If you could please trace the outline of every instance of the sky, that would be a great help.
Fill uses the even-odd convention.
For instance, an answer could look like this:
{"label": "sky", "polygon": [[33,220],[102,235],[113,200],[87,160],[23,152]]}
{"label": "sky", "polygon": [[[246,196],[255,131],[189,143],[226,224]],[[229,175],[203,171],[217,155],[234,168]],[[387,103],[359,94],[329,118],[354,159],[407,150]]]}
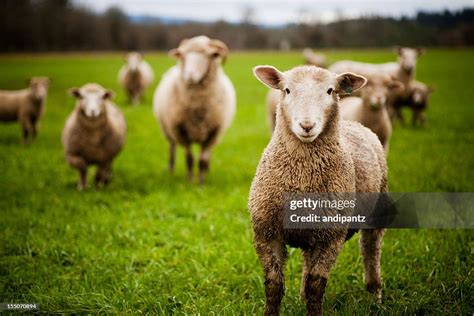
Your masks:
{"label": "sky", "polygon": [[256,23],[270,26],[290,23],[307,22],[320,22],[325,23],[333,21],[339,17],[358,17],[362,15],[373,15],[399,17],[403,15],[412,17],[418,10],[431,11],[438,11],[446,9],[457,10],[466,7],[474,7],[474,0],[349,0],[289,0],[285,1],[277,0],[262,0],[258,1],[242,0],[173,0],[167,1],[161,0],[74,0],[75,3],[89,8],[96,12],[101,13],[111,6],[118,6],[128,15],[136,16],[142,15],[182,19],[206,22],[213,22],[219,20],[225,20],[229,22],[241,22],[246,12],[251,12],[252,21]]}

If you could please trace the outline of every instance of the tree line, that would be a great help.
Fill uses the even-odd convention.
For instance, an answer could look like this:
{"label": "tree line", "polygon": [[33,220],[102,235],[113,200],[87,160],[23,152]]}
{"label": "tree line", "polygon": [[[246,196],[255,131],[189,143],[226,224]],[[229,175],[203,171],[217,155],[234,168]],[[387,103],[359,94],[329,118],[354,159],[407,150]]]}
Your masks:
{"label": "tree line", "polygon": [[356,19],[345,19],[327,24],[293,24],[277,27],[268,27],[257,25],[245,19],[240,23],[230,23],[223,21],[208,23],[187,22],[170,24],[156,19],[134,21],[118,8],[112,7],[102,14],[97,14],[85,8],[76,6],[69,0],[1,0],[0,5],[0,51],[5,52],[30,51],[70,51],[93,50],[166,50],[177,46],[182,38],[203,34],[223,40],[233,49],[278,49],[283,42],[292,48],[313,47],[379,47],[395,45],[452,46],[474,46],[474,9],[468,8],[454,12],[420,12],[413,18],[364,17]]}

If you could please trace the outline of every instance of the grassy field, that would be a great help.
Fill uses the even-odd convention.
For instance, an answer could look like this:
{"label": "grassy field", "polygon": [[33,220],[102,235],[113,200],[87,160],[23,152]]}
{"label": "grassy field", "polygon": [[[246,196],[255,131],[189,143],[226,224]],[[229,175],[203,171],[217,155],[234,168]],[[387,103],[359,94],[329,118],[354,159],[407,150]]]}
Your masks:
{"label": "grassy field", "polygon": [[[231,54],[225,69],[237,89],[238,105],[235,120],[220,144],[215,148],[207,182],[201,187],[187,183],[182,149],[178,151],[177,172],[171,177],[166,170],[168,147],[151,111],[152,88],[143,104],[137,107],[127,106],[125,95],[118,87],[116,76],[122,61],[121,54],[94,55],[0,56],[0,88],[15,89],[24,87],[26,78],[35,75],[49,75],[52,80],[45,116],[41,122],[39,137],[31,146],[20,145],[20,128],[16,125],[0,125],[0,302],[37,302],[42,311],[94,313],[256,314],[262,312],[264,304],[263,274],[252,244],[252,230],[246,205],[249,187],[261,154],[270,137],[264,106],[265,88],[252,77],[251,68],[258,64],[271,64],[286,70],[302,61],[299,52],[281,54],[252,52]],[[384,303],[378,306],[364,289],[357,236],[347,243],[331,274],[326,293],[324,307],[327,314],[472,314],[474,310],[473,256],[474,252],[474,231],[446,230],[391,230],[386,233],[382,260]],[[474,69],[474,50],[429,50],[419,61],[417,79],[437,85],[428,114],[428,127],[395,126],[388,162],[390,190],[399,192],[474,191],[474,91],[471,86]],[[116,102],[125,113],[129,128],[127,146],[115,162],[112,182],[106,189],[77,192],[75,186],[78,174],[65,163],[59,136],[66,117],[73,107],[74,100],[66,94],[66,89],[87,82],[97,82],[118,92]],[[301,265],[300,251],[292,249],[286,270],[286,293],[281,312],[287,315],[304,314],[305,308],[299,297]],[[359,51],[326,51],[331,61],[347,58],[375,62],[394,60],[394,54],[384,50],[363,50]],[[161,75],[174,61],[163,54],[147,56],[157,75],[155,87]]]}

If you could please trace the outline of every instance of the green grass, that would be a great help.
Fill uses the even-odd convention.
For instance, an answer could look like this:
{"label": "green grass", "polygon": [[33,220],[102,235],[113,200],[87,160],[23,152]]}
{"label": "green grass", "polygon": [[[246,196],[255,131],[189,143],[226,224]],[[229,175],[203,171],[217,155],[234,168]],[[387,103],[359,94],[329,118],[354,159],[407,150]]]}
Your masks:
{"label": "green grass", "polygon": [[[148,93],[146,102],[138,107],[129,106],[117,83],[116,74],[122,62],[122,55],[0,56],[0,88],[9,89],[23,88],[26,78],[35,75],[49,75],[52,80],[45,116],[41,122],[39,137],[30,147],[19,143],[20,130],[17,125],[0,125],[0,302],[37,302],[42,311],[100,313],[253,314],[262,312],[264,304],[262,271],[252,245],[252,231],[246,204],[249,187],[261,154],[269,139],[264,103],[266,89],[252,77],[251,68],[258,64],[271,64],[286,70],[302,61],[299,53],[274,53],[253,52],[232,54],[225,68],[237,89],[238,109],[233,124],[213,153],[210,173],[204,186],[190,185],[185,179],[183,150],[178,151],[177,172],[172,176],[166,171],[168,147],[151,111],[152,89]],[[474,310],[473,271],[473,231],[447,230],[391,230],[386,233],[382,260],[384,303],[378,306],[364,290],[357,236],[347,243],[331,274],[323,306],[328,314],[472,314]],[[428,114],[428,125],[425,129],[396,126],[390,147],[389,164],[390,191],[474,191],[474,91],[471,86],[474,69],[474,50],[431,50],[419,60],[418,79],[437,85]],[[97,82],[118,92],[116,100],[126,115],[129,131],[126,147],[114,164],[114,176],[109,186],[101,190],[75,191],[78,174],[65,163],[60,142],[60,132],[74,102],[65,89],[87,82]],[[305,308],[299,296],[301,266],[300,251],[292,249],[286,270],[286,292],[281,311],[287,315],[304,314]],[[326,51],[331,61],[348,58],[377,62],[393,60],[392,52],[378,50]],[[162,73],[174,62],[164,54],[148,56],[157,75],[155,87]]]}

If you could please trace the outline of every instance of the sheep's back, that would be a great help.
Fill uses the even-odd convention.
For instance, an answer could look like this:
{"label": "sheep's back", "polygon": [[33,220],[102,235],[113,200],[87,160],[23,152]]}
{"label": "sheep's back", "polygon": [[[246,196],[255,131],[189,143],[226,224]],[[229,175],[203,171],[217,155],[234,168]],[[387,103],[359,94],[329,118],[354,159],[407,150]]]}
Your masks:
{"label": "sheep's back", "polygon": [[28,107],[28,101],[27,90],[19,90],[17,91],[0,91],[0,120],[5,122],[12,121],[16,121],[20,113],[20,108]]}

